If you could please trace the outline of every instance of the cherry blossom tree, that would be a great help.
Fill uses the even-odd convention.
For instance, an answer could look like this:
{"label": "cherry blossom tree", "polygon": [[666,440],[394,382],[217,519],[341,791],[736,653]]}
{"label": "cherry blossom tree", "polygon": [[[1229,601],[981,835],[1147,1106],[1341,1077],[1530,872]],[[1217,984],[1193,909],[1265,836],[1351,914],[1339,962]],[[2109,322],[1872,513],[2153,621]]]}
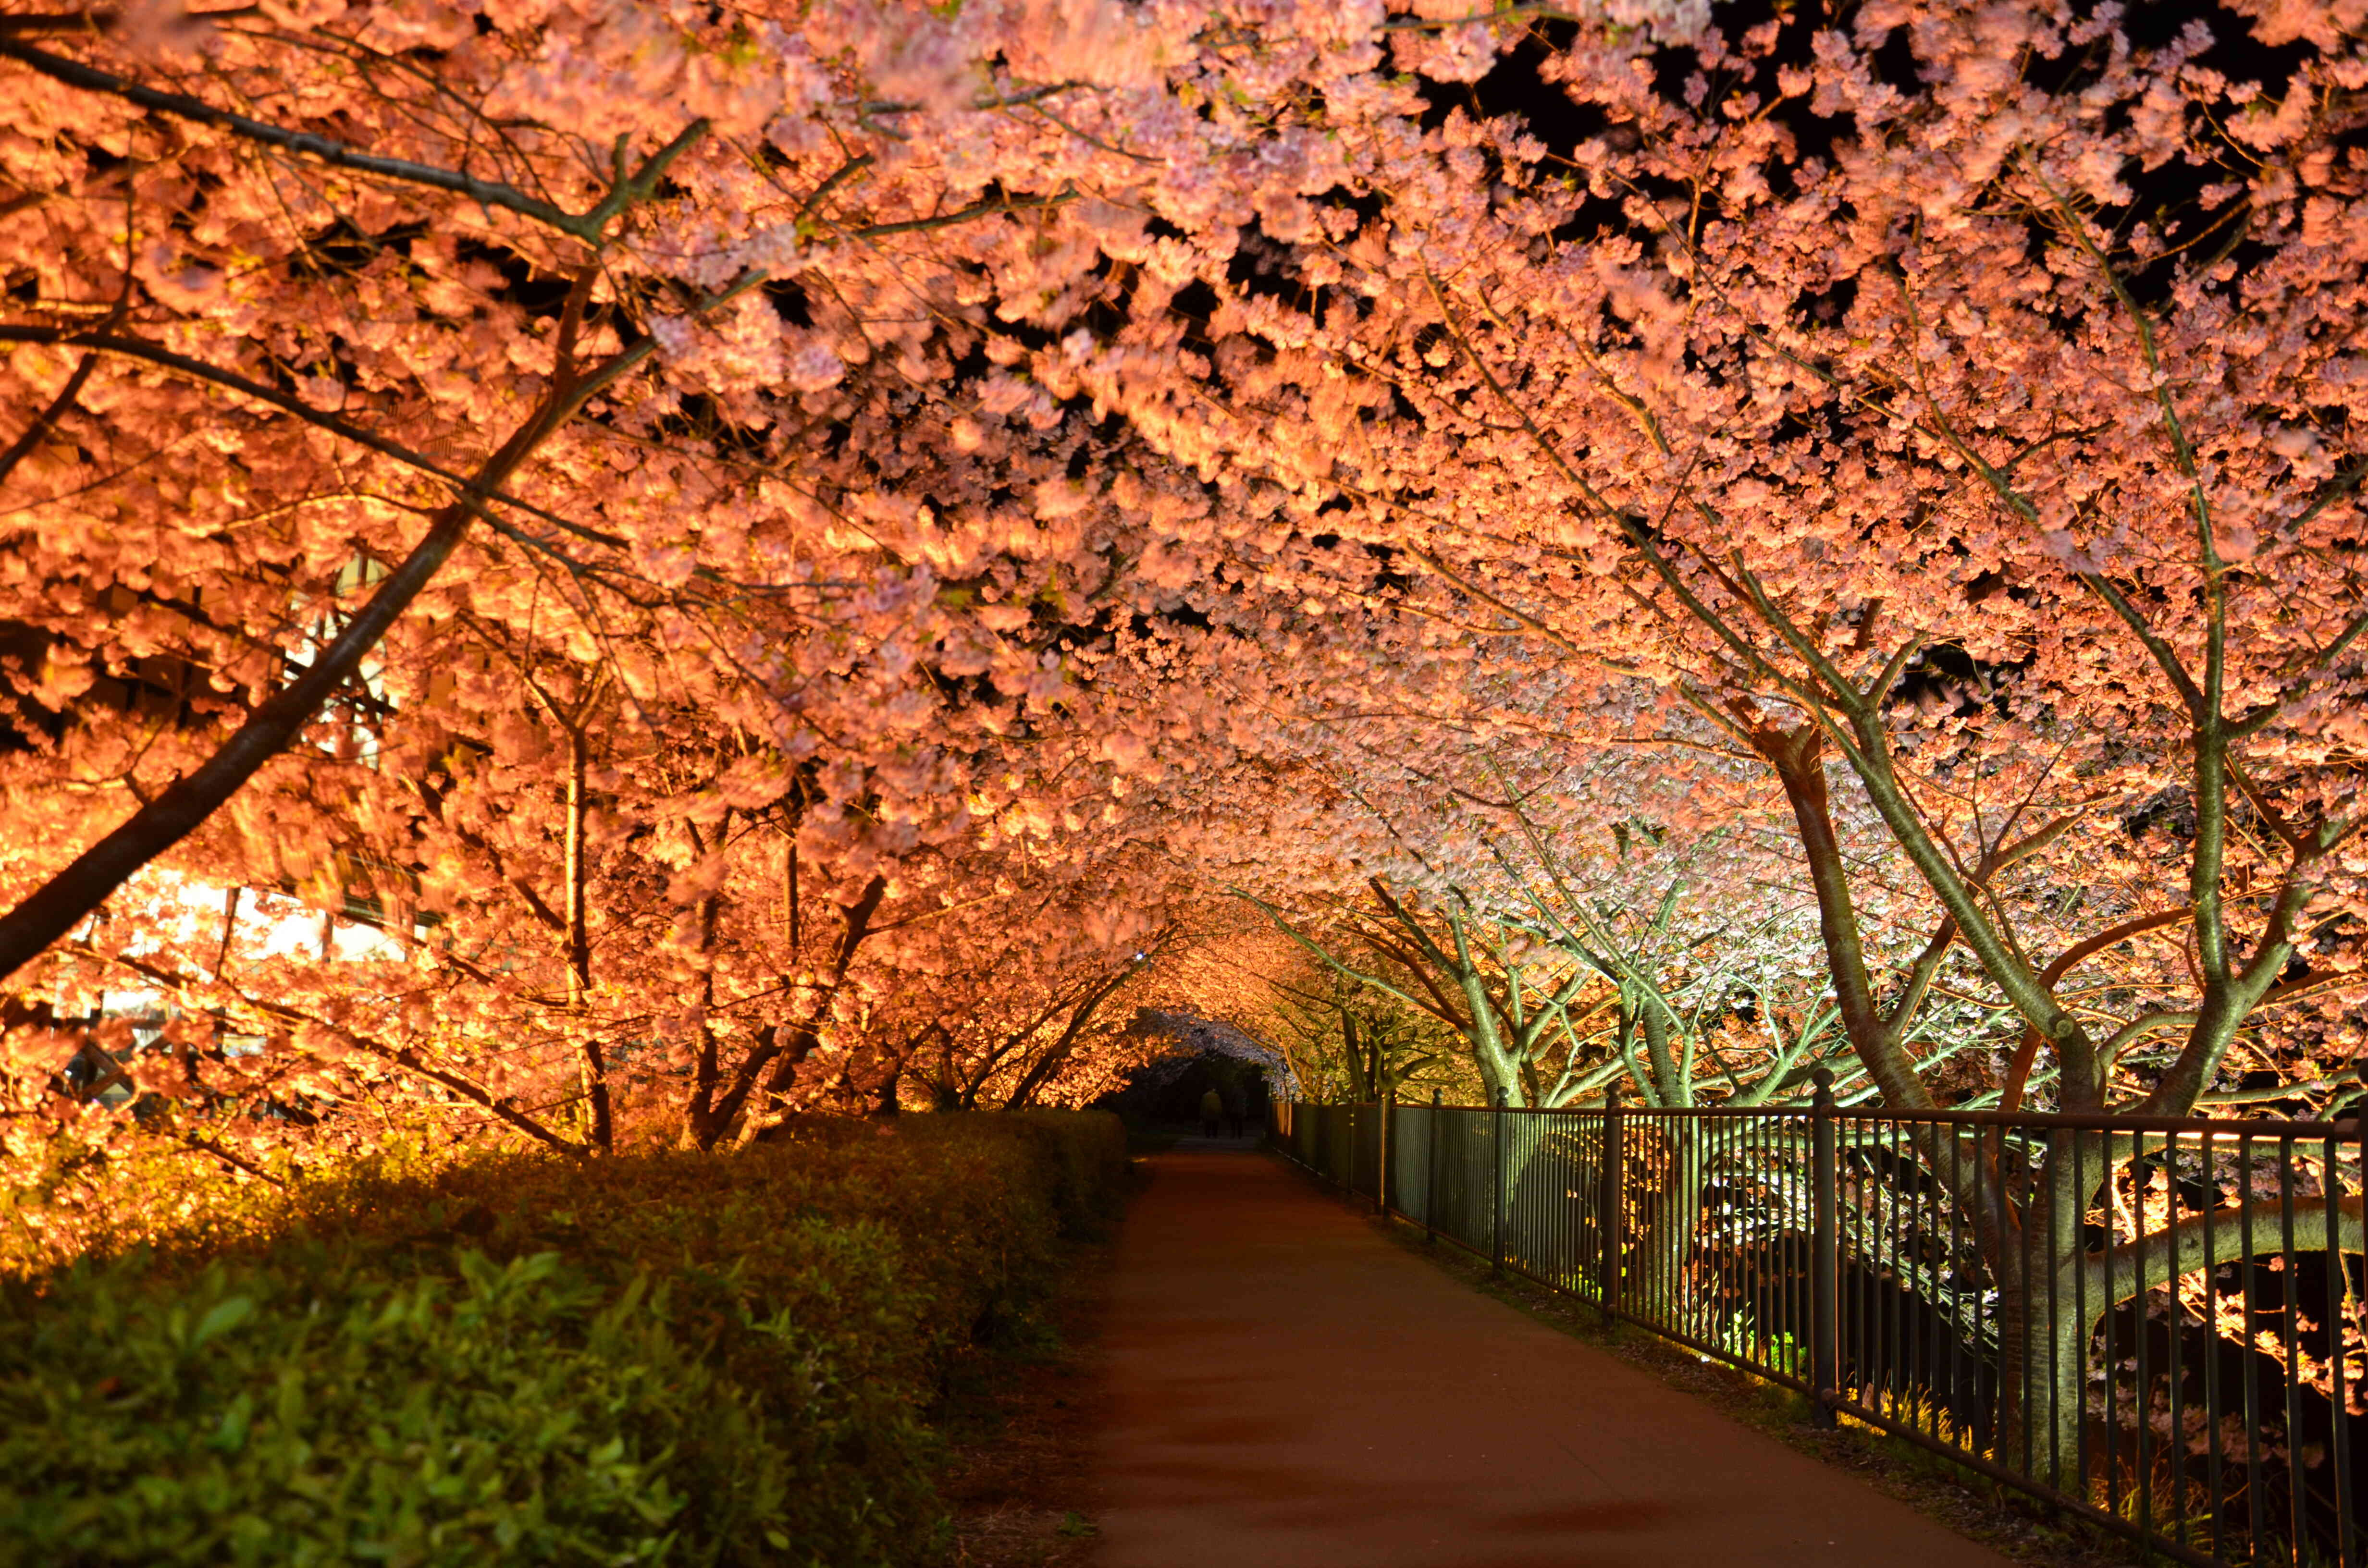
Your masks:
{"label": "cherry blossom tree", "polygon": [[[1852,1090],[1902,1113],[1975,1104],[2182,1116],[2218,1104],[2336,1110],[2356,1096],[2368,854],[2358,830],[2368,601],[2359,566],[2360,29],[2343,8],[2239,0],[2202,17],[2066,0],[2008,8],[1932,0],[1730,13],[1710,5],[1026,4],[442,8],[322,5],[0,17],[0,62],[22,106],[0,148],[6,444],[0,448],[0,767],[13,818],[0,855],[10,1108],[32,1126],[85,1115],[57,1076],[98,993],[136,984],[180,1009],[133,1072],[149,1096],[273,1107],[263,1131],[415,1114],[582,1153],[644,1124],[713,1147],[809,1106],[1075,1097],[1151,1050],[1132,1008],[1257,1024],[1278,999],[1347,1025],[1346,982],[1463,1040],[1481,1085],[1525,1104],[1569,1104],[1624,1077],[1656,1105],[1797,1095],[1801,1065],[1846,1041]],[[2125,1248],[2088,1247],[2079,1224],[2120,1148],[2089,1137],[2014,1162],[1930,1135],[2008,1305],[2001,1386],[2048,1362],[2034,1300],[2125,1300],[2146,1264],[2194,1274],[2212,1232],[2168,1196]],[[1275,910],[1308,967],[1222,965],[1247,942],[1206,901],[1230,889]],[[2301,1244],[2360,1245],[2357,1203],[2305,1221]]]}
{"label": "cherry blossom tree", "polygon": [[[1700,11],[1622,28],[1579,15],[1534,31],[1527,11],[1405,26],[1392,46],[1408,74],[1336,104],[1336,183],[1284,216],[1261,212],[1225,263],[1206,265],[1185,384],[1155,376],[1121,334],[1082,373],[1166,450],[1227,472],[1265,517],[1308,519],[1353,551],[1257,542],[1295,598],[1365,604],[1554,651],[1584,675],[1605,740],[1673,743],[1678,710],[1761,759],[1784,790],[1849,1041],[1890,1107],[1934,1106],[1909,1041],[1948,966],[1971,961],[1979,995],[2024,1027],[2003,1097],[2017,1104],[2044,1058],[2062,1109],[2184,1114],[2230,1085],[2232,1062],[2276,1060],[2288,1084],[2352,1083],[2363,854],[2356,830],[2362,628],[2351,384],[2361,258],[2343,223],[2358,196],[2349,136],[2360,41],[2332,11],[2246,6],[2189,26],[2063,3],[2014,12],[1937,3],[1789,12],[1728,34]],[[2128,1294],[2141,1256],[2203,1264],[2201,1215],[2173,1216],[2114,1253],[2083,1246],[2069,1166],[2108,1167],[2084,1142],[2085,1160],[2052,1161],[2024,1207],[1979,1157],[1961,1194],[2012,1303],[2077,1278],[2100,1304]],[[1928,936],[1904,973],[1886,978],[1836,817],[1864,809],[1920,881]],[[1673,699],[1641,717],[1619,711],[1610,675],[1652,679]],[[2008,1385],[2042,1353],[2009,1310]]]}
{"label": "cherry blossom tree", "polygon": [[[1099,450],[1092,417],[1046,390],[1064,330],[1098,296],[1104,243],[1141,256],[1145,200],[1191,224],[1212,170],[1289,127],[1290,96],[1215,119],[1183,110],[1223,63],[1191,8],[985,6],[949,16],[853,4],[706,16],[377,6],[0,17],[0,52],[24,106],[10,140],[8,399],[33,415],[6,448],[10,801],[0,955],[21,992],[9,1023],[53,1022],[59,999],[121,970],[200,1010],[240,1010],[278,1046],[354,1053],[546,1144],[604,1147],[615,1134],[613,1076],[688,1050],[689,1135],[712,1142],[781,1095],[829,1030],[868,940],[898,915],[908,858],[1071,821],[1147,755],[1138,739],[1055,711],[1123,585],[1118,508],[1068,477]],[[264,968],[237,984],[236,913],[249,888],[285,891],[374,923],[396,956],[385,983]],[[189,871],[231,909],[215,962],[197,962],[179,928]],[[788,912],[769,953],[732,940],[760,858]],[[35,1100],[55,1038],[23,1046]]]}

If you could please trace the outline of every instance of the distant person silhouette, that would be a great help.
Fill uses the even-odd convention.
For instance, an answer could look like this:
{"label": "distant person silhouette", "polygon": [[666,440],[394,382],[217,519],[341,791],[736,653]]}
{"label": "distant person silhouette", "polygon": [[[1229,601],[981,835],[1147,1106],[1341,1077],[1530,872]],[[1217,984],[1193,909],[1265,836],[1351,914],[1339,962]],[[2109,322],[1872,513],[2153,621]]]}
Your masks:
{"label": "distant person silhouette", "polygon": [[1244,1097],[1238,1090],[1231,1090],[1225,1096],[1224,1104],[1229,1137],[1238,1140],[1246,1136],[1245,1119],[1246,1116]]}
{"label": "distant person silhouette", "polygon": [[1212,1140],[1219,1136],[1220,1121],[1224,1107],[1219,1092],[1213,1086],[1203,1092],[1200,1106],[1204,1136]]}

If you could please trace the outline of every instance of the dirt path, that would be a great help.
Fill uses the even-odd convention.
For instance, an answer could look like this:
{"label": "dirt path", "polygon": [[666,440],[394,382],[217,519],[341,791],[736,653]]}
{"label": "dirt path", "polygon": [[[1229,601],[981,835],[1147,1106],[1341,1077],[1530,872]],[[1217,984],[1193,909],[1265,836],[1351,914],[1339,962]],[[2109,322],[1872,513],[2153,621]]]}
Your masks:
{"label": "dirt path", "polygon": [[1856,1482],[1739,1426],[1639,1371],[1478,1295],[1397,1248],[1301,1176],[1263,1153],[1178,1152],[1159,1156],[1121,1235],[1105,1339],[1110,1426],[1099,1447],[1103,1568],[1657,1568],[1824,1563],[1923,1568],[2004,1568],[2007,1562]]}

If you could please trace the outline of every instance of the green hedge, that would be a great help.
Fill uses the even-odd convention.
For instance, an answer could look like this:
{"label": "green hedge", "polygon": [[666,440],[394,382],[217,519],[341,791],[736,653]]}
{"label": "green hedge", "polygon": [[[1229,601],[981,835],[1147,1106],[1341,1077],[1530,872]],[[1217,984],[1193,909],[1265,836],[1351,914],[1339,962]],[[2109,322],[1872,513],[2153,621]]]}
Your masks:
{"label": "green hedge", "polygon": [[789,1140],[729,1155],[661,1154],[577,1164],[519,1156],[468,1162],[423,1179],[369,1173],[299,1190],[271,1238],[202,1260],[165,1248],[0,1287],[0,1563],[905,1563],[928,1558],[940,1528],[923,1413],[951,1360],[1041,1285],[1061,1236],[1108,1211],[1125,1165],[1122,1131],[1103,1114],[1029,1113],[802,1125]]}

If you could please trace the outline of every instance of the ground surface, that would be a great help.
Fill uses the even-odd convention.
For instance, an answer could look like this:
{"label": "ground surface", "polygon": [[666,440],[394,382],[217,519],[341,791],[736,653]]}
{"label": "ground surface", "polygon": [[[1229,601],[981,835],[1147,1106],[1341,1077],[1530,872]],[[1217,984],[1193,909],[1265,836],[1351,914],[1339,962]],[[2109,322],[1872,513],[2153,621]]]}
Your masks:
{"label": "ground surface", "polygon": [[[1636,1328],[1606,1326],[1592,1305],[1510,1273],[1492,1276],[1486,1260],[1451,1245],[1426,1243],[1418,1230],[1401,1222],[1380,1226],[1389,1241],[1436,1268],[1544,1324],[1645,1370],[1685,1393],[1806,1455],[1847,1471],[1868,1484],[2028,1568],[2121,1568],[2147,1560],[2134,1544],[2038,1505],[2024,1495],[1846,1417],[1838,1430],[1814,1424],[1806,1399]],[[1326,1188],[1327,1195],[1364,1214],[1366,1204]]]}
{"label": "ground surface", "polygon": [[1101,1337],[1101,1424],[1092,1449],[1098,1568],[1301,1568],[1337,1562],[1369,1568],[1668,1568],[1810,1563],[2002,1568],[2007,1561],[1842,1472],[1725,1416],[1638,1366],[1566,1335],[1429,1266],[1275,1160],[1229,1150],[1179,1148],[1158,1157],[1121,1236]]}

